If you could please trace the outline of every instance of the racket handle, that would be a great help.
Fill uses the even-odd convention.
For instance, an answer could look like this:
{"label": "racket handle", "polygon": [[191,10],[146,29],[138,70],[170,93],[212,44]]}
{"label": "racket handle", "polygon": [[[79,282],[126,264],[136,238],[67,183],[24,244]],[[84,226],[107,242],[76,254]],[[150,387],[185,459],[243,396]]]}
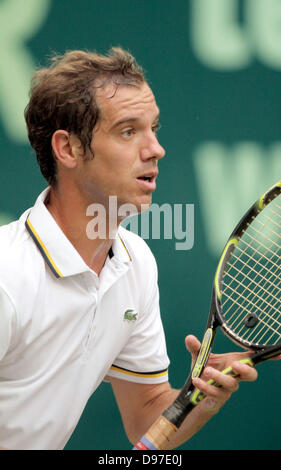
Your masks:
{"label": "racket handle", "polygon": [[134,447],[133,450],[160,450],[167,449],[168,442],[171,438],[176,432],[178,428],[170,422],[163,416],[161,415],[154,423],[147,432]]}
{"label": "racket handle", "polygon": [[[162,450],[167,449],[168,443],[173,435],[177,432],[178,428],[166,418],[162,414],[152,425],[147,432],[134,447],[133,450]],[[196,388],[189,397],[189,401],[191,408],[196,406],[204,399],[206,395],[198,389]],[[222,371],[223,374],[228,375],[236,378],[239,374],[234,371],[231,366]],[[249,358],[240,360],[240,362],[251,366],[252,367],[254,366],[254,362]],[[219,388],[222,386],[211,378],[207,383]]]}
{"label": "racket handle", "polygon": [[[206,396],[204,393],[197,389],[195,389],[190,398],[191,403],[195,406],[199,404],[205,397]],[[239,374],[234,371],[231,366],[222,371],[223,374],[228,375],[232,377],[237,377]],[[248,358],[238,361],[240,362],[249,365],[253,368],[254,364],[253,361],[249,358]],[[216,387],[220,389],[221,385],[213,380],[214,379],[210,379],[207,383]]]}

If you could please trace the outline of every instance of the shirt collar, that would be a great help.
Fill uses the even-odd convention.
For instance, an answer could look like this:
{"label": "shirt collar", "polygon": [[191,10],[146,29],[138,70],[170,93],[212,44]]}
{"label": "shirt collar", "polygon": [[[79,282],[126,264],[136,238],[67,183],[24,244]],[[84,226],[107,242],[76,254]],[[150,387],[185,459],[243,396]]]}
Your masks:
{"label": "shirt collar", "polygon": [[[38,197],[35,204],[29,213],[25,221],[26,228],[39,249],[43,257],[53,273],[57,278],[61,278],[81,273],[90,270],[82,258],[69,240],[65,235],[56,222],[46,207],[44,202],[49,192],[50,188],[46,188]],[[132,259],[126,246],[118,231],[112,245],[112,250],[110,250],[109,256],[123,263],[129,263]]]}

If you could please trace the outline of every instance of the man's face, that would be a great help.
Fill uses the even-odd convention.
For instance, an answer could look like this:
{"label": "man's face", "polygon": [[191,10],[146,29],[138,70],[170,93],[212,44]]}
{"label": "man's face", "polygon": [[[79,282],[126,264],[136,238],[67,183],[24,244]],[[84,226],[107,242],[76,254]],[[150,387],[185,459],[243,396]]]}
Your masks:
{"label": "man's face", "polygon": [[100,203],[107,206],[109,196],[116,196],[118,205],[129,203],[134,204],[140,212],[141,204],[151,204],[152,193],[156,187],[155,179],[158,173],[158,160],[164,156],[165,152],[158,142],[156,134],[159,112],[154,96],[148,85],[144,83],[138,87],[132,86],[120,86],[116,89],[112,84],[103,89],[96,98],[101,111],[101,117],[94,131],[91,146],[94,156],[92,160],[81,160],[79,176],[80,186],[90,202]]}

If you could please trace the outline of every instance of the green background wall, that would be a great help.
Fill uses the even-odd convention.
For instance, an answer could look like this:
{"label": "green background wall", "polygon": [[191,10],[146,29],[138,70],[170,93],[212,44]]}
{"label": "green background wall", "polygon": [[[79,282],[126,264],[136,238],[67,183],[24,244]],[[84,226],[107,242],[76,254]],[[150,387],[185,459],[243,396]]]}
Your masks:
{"label": "green background wall", "polygon": [[[110,46],[119,45],[130,50],[145,69],[161,110],[162,128],[158,136],[166,151],[166,157],[160,162],[160,174],[154,200],[158,204],[195,204],[194,244],[191,250],[176,250],[175,239],[147,240],[158,261],[161,308],[171,362],[170,381],[176,387],[181,387],[189,370],[190,360],[184,346],[184,336],[190,332],[201,337],[205,325],[213,275],[225,238],[243,212],[268,186],[281,178],[280,96],[281,44],[281,0],[102,0],[0,0],[0,137],[1,141],[0,214],[1,223],[17,217],[30,206],[45,185],[28,144],[22,115],[26,102],[30,76],[36,66],[45,64],[46,55],[76,48],[106,52]],[[213,420],[185,445],[182,449],[280,449],[280,415],[281,371],[279,363],[260,366],[259,380],[253,384],[241,384],[240,389]],[[89,401],[81,421],[65,449],[130,449],[109,385],[104,383]],[[219,335],[214,351],[219,352],[233,348],[232,344]]]}

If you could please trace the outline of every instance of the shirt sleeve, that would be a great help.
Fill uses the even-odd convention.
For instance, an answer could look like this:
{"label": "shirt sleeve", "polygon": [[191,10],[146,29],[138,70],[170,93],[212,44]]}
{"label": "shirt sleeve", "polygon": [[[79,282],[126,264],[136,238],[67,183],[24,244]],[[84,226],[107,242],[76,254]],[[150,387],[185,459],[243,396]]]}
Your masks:
{"label": "shirt sleeve", "polygon": [[142,296],[148,300],[144,304],[143,310],[135,329],[126,345],[116,359],[108,372],[107,376],[114,377],[133,382],[142,383],[159,383],[168,381],[168,373],[169,359],[167,353],[165,336],[160,314],[158,280],[156,263],[153,257],[153,274],[152,279],[147,279],[147,289],[150,294]]}
{"label": "shirt sleeve", "polygon": [[10,345],[12,333],[12,324],[14,313],[14,309],[12,304],[8,296],[4,290],[0,286],[0,361],[3,359],[7,352]]}

